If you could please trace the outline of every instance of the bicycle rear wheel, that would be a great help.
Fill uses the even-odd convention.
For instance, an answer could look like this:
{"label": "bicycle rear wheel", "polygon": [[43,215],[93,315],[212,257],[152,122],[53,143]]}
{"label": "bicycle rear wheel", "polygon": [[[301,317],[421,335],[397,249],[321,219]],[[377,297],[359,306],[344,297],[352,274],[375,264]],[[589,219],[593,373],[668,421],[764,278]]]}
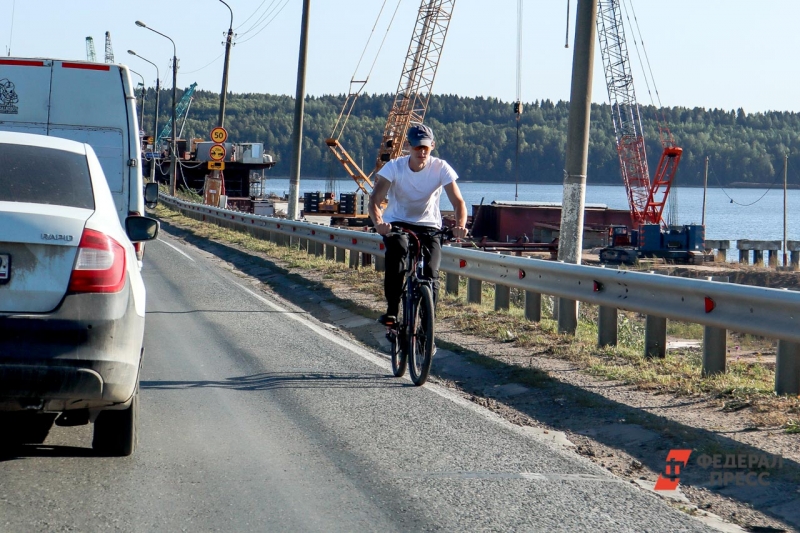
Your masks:
{"label": "bicycle rear wheel", "polygon": [[396,326],[389,335],[392,367],[393,373],[395,377],[401,377],[405,374],[408,360],[407,356],[408,352],[407,347],[407,325],[404,318],[408,315],[405,309],[406,305],[405,293],[402,298],[402,302],[397,319]]}
{"label": "bicycle rear wheel", "polygon": [[434,309],[431,289],[426,285],[421,285],[417,288],[418,296],[413,306],[409,318],[410,331],[408,355],[409,359],[409,368],[412,380],[415,385],[419,386],[425,383],[429,375],[432,360],[434,341]]}

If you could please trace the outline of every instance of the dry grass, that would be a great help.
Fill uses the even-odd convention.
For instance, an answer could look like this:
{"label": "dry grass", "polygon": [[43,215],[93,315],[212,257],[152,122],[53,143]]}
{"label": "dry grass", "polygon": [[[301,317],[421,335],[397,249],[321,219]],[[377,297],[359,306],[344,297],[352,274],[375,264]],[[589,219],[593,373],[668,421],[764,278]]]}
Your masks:
{"label": "dry grass", "polygon": [[[524,292],[511,290],[511,309],[494,311],[494,285],[483,283],[481,304],[466,302],[466,279],[461,279],[457,296],[441,293],[436,319],[446,324],[449,330],[494,340],[530,350],[530,357],[545,356],[573,361],[593,376],[622,382],[644,390],[693,396],[706,396],[727,405],[746,405],[754,422],[758,426],[783,426],[788,433],[800,433],[800,398],[776,397],[773,392],[775,375],[772,368],[761,363],[729,360],[726,373],[710,377],[703,376],[701,370],[701,351],[696,349],[671,350],[664,359],[644,358],[644,317],[635,313],[620,312],[618,322],[618,346],[597,348],[597,306],[581,304],[579,326],[575,336],[560,335],[552,315],[552,298],[542,296],[542,320],[537,323],[526,320],[524,314]],[[339,263],[310,255],[296,245],[289,248],[258,239],[244,233],[193,220],[163,206],[155,208],[156,215],[165,220],[171,220],[199,236],[231,243],[276,259],[291,271],[313,270],[321,274],[323,280],[347,284],[355,291],[381,301],[383,297],[382,274],[371,269],[350,269],[347,262]],[[669,321],[668,334],[681,338],[702,339],[702,325]],[[738,345],[763,348],[773,341],[748,336],[736,339]]]}

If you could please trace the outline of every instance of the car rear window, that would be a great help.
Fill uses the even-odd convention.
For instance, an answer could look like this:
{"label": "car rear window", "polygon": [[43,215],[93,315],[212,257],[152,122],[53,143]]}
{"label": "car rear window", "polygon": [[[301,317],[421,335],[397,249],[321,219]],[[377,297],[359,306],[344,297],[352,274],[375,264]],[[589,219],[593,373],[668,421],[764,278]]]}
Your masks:
{"label": "car rear window", "polygon": [[85,155],[50,148],[13,144],[0,144],[0,201],[24,202],[94,209],[94,201],[88,165]]}

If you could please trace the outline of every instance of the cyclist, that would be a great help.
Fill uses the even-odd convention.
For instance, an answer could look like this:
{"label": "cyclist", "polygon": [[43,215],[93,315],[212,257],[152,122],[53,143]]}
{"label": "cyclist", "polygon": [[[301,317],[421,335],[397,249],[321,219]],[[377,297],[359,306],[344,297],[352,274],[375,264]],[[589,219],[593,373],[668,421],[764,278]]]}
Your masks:
{"label": "cyclist", "polygon": [[[396,322],[404,283],[405,261],[408,254],[408,239],[400,235],[386,236],[392,229],[392,225],[403,227],[415,232],[419,237],[425,264],[425,275],[433,281],[434,306],[438,296],[439,280],[439,268],[441,261],[441,237],[433,234],[443,226],[439,205],[442,188],[455,209],[456,225],[452,229],[454,238],[462,238],[466,236],[467,209],[456,181],[458,176],[451,166],[445,161],[430,155],[435,146],[433,130],[424,125],[416,125],[409,128],[407,138],[410,148],[410,155],[397,158],[388,162],[379,170],[369,203],[369,215],[377,232],[383,236],[386,247],[384,290],[388,309],[377,321],[390,327]],[[388,195],[388,205],[383,213],[380,205]]]}

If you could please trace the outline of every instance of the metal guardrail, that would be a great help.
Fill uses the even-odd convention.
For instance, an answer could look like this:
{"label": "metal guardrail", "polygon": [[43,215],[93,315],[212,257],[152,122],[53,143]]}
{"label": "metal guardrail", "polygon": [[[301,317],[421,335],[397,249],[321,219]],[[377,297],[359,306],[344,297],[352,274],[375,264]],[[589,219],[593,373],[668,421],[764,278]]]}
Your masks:
{"label": "metal guardrail", "polygon": [[[444,246],[442,252],[442,270],[447,273],[539,294],[544,294],[598,305],[606,308],[633,311],[652,317],[677,320],[777,339],[793,344],[785,346],[785,351],[793,355],[789,369],[794,387],[800,386],[800,363],[796,344],[800,344],[800,292],[604,268],[505,255],[457,247]],[[374,233],[335,228],[322,225],[243,213],[191,203],[161,195],[164,202],[208,220],[224,221],[244,229],[255,228],[382,257],[385,253],[382,238]]]}

